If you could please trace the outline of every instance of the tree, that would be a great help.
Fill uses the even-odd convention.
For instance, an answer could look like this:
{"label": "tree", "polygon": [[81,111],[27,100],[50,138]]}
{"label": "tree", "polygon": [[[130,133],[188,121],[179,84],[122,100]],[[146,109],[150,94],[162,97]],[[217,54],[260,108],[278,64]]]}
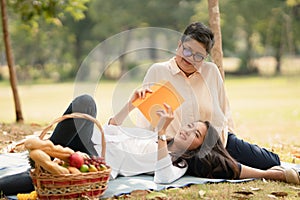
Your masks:
{"label": "tree", "polygon": [[16,120],[18,122],[22,123],[24,120],[22,112],[20,100],[18,91],[17,86],[17,81],[16,72],[14,66],[14,62],[9,33],[8,28],[8,23],[6,7],[6,2],[5,0],[1,0],[1,10],[2,24],[3,34],[5,46],[6,55],[8,67],[9,68],[10,80],[12,90],[15,104]]}
{"label": "tree", "polygon": [[[45,19],[46,22],[60,24],[60,18],[63,18],[65,13],[69,13],[73,17],[78,20],[84,18],[84,13],[82,12],[88,8],[84,5],[90,0],[75,0],[63,2],[59,1],[51,0],[38,0],[34,1],[28,0],[21,1],[11,1],[10,5],[20,15],[22,20],[27,23],[33,23],[37,24],[38,20],[41,18]],[[7,8],[5,0],[1,0],[1,7],[2,27],[6,53],[7,63],[9,68],[10,76],[10,81],[14,98],[16,113],[16,121],[22,123],[24,120],[21,107],[20,100],[17,88],[17,79],[16,72],[14,66],[14,62],[12,50],[10,43],[10,37],[8,27]]]}
{"label": "tree", "polygon": [[294,36],[299,34],[299,10],[299,0],[285,0],[277,1],[267,0],[263,1],[257,0],[248,1],[228,0],[220,0],[220,6],[223,10],[222,15],[222,29],[224,52],[225,56],[233,56],[241,58],[241,63],[237,73],[244,74],[255,72],[257,72],[257,68],[256,63],[252,61],[259,56],[274,56],[277,62],[276,65],[276,70],[278,74],[280,70],[281,59],[284,54],[292,54],[300,38]]}
{"label": "tree", "polygon": [[300,3],[295,1],[289,1],[285,2],[279,2],[273,6],[271,10],[271,14],[269,18],[267,26],[268,28],[266,32],[263,28],[259,29],[266,47],[270,51],[266,53],[272,54],[275,58],[276,62],[275,74],[280,74],[281,70],[282,58],[284,54],[294,55],[296,50],[297,44],[297,37],[295,37],[300,27],[298,22],[299,18]]}
{"label": "tree", "polygon": [[200,18],[203,23],[208,24],[210,24],[209,25],[215,37],[215,43],[213,49],[212,47],[211,56],[213,61],[217,66],[220,72],[223,79],[224,81],[225,77],[225,74],[223,66],[223,52],[222,45],[221,22],[219,6],[219,1],[217,0],[208,0],[206,1],[202,1],[198,2],[194,9],[195,15],[191,17],[192,21],[198,21]]}
{"label": "tree", "polygon": [[214,62],[218,67],[220,72],[223,79],[224,81],[225,76],[224,72],[222,58],[223,60],[222,42],[222,38],[220,24],[220,18],[219,5],[219,1],[217,0],[208,0],[209,19],[209,23],[213,33],[214,33],[215,39],[215,44],[212,50],[211,55],[212,53],[212,58]]}

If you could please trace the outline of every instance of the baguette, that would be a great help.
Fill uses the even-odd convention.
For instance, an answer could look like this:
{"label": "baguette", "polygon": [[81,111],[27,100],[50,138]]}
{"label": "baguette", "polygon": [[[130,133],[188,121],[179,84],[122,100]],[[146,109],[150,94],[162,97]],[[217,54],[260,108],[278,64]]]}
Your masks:
{"label": "baguette", "polygon": [[65,174],[69,174],[69,170],[66,168],[59,165],[58,163],[51,161],[51,159],[49,155],[43,151],[39,149],[33,149],[35,150],[31,150],[29,154],[30,158],[34,160],[36,164],[40,165],[41,167],[52,174],[58,174],[56,175]]}
{"label": "baguette", "polygon": [[41,150],[48,154],[50,157],[54,158],[58,158],[66,162],[68,162],[68,160],[71,154],[75,152],[71,149],[67,147],[63,147],[60,145],[55,145],[49,140],[42,140],[38,138],[29,138],[24,142],[25,148],[29,150],[29,151],[37,149]]}

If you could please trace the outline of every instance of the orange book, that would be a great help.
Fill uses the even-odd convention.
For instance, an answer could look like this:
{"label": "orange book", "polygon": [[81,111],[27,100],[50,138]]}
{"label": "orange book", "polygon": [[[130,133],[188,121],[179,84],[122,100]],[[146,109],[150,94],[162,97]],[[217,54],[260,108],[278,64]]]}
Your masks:
{"label": "orange book", "polygon": [[150,87],[152,91],[152,93],[147,93],[145,98],[143,99],[138,99],[133,102],[133,105],[139,109],[154,128],[156,126],[159,120],[159,116],[155,112],[160,109],[165,109],[163,105],[165,103],[171,106],[171,107],[173,111],[177,109],[183,102],[184,100],[182,96],[181,96],[170,82],[160,82],[162,83],[157,83]]}

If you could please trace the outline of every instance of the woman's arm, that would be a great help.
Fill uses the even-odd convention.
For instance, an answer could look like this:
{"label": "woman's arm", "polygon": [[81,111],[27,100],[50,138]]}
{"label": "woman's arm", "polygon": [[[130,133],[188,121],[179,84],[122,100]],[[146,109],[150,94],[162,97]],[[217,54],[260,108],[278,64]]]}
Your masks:
{"label": "woman's arm", "polygon": [[113,117],[109,120],[108,124],[113,125],[121,125],[130,112],[135,108],[132,103],[137,99],[142,98],[142,99],[146,97],[146,93],[152,93],[152,90],[148,88],[141,88],[143,89],[136,90],[132,96],[129,102],[127,102],[121,110]]}
{"label": "woman's arm", "polygon": [[158,160],[159,160],[167,156],[169,152],[168,151],[166,137],[165,133],[167,128],[171,122],[174,118],[173,112],[171,107],[167,104],[164,104],[165,110],[164,109],[157,111],[157,114],[160,118],[156,129],[158,130]]}
{"label": "woman's arm", "polygon": [[167,143],[165,135],[165,132],[168,126],[174,118],[172,109],[169,105],[165,104],[164,103],[165,110],[161,110],[156,113],[160,116],[160,120],[157,127],[158,133],[158,144],[157,161],[155,170],[154,181],[157,183],[170,183],[176,180],[185,174],[187,167],[181,168],[177,167],[173,165],[171,157],[169,154]]}

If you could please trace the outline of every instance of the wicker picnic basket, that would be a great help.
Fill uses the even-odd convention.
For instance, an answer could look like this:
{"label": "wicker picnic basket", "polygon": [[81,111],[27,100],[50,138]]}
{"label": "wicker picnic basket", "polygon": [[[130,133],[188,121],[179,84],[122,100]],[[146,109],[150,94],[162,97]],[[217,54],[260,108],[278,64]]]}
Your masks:
{"label": "wicker picnic basket", "polygon": [[[98,198],[103,195],[107,188],[111,170],[109,166],[105,170],[94,172],[90,172],[78,174],[71,174],[55,175],[44,171],[39,165],[35,164],[35,168],[31,172],[31,177],[37,193],[39,199],[43,200],[44,199],[93,199]],[[100,124],[96,119],[89,115],[81,113],[73,113],[71,114],[67,114],[60,117],[55,120],[43,130],[39,137],[43,139],[47,132],[53,125],[66,119],[73,118],[81,118],[89,120],[95,123],[99,129],[102,135],[102,153],[101,157],[105,157],[105,144],[106,146],[103,129]]]}

